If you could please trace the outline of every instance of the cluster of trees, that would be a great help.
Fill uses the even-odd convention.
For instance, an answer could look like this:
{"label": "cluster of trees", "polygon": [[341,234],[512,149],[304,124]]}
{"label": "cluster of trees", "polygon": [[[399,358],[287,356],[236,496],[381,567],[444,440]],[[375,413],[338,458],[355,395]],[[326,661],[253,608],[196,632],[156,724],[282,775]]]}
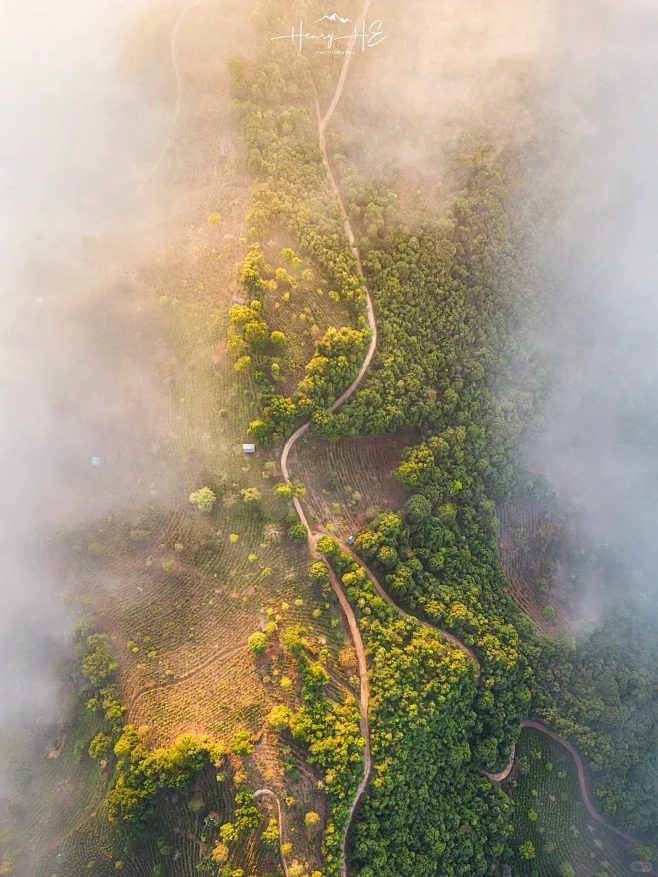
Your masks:
{"label": "cluster of trees", "polygon": [[485,443],[482,430],[457,426],[408,451],[398,471],[398,478],[412,493],[402,513],[383,513],[356,538],[355,549],[371,562],[396,603],[422,614],[435,624],[452,631],[476,650],[481,662],[481,682],[478,695],[475,759],[479,765],[492,770],[506,763],[511,743],[517,739],[520,720],[528,717],[537,684],[535,673],[542,652],[530,622],[513,602],[507,590],[505,575],[498,561],[492,502],[486,499],[478,472],[477,448]]}
{"label": "cluster of trees", "polygon": [[[514,332],[532,304],[535,275],[523,252],[521,237],[511,224],[507,205],[514,172],[506,156],[495,157],[490,146],[476,141],[452,158],[462,177],[463,187],[440,216],[410,215],[395,207],[395,193],[367,182],[349,199],[355,225],[366,222],[363,195],[383,203],[377,236],[367,237],[368,227],[361,224],[363,235],[360,242],[365,274],[376,305],[379,339],[377,355],[359,390],[321,431],[326,437],[372,435],[412,428],[434,433],[455,425],[476,426],[486,429],[489,486],[499,497],[509,494],[512,471],[517,438],[533,418],[536,398],[544,390],[540,367],[531,365]],[[504,400],[494,390],[504,383]]]}
{"label": "cluster of trees", "polygon": [[272,269],[265,265],[260,245],[255,242],[249,250],[242,269],[242,281],[254,297],[249,306],[237,304],[232,306],[228,342],[230,351],[236,358],[235,367],[237,371],[252,373],[259,391],[259,400],[263,412],[262,417],[250,424],[249,433],[264,447],[288,437],[300,420],[311,417],[321,423],[326,411],[357,375],[370,341],[370,331],[366,329],[340,328],[331,327],[316,343],[315,354],[305,368],[305,376],[293,397],[286,396],[277,390],[276,383],[282,374],[281,369],[290,365],[281,355],[288,343],[284,333],[276,330],[271,332],[264,317],[266,288],[276,283],[281,270],[288,280],[293,280],[284,269],[278,269],[274,275]]}
{"label": "cluster of trees", "polygon": [[88,748],[89,755],[95,759],[101,759],[110,755],[114,744],[122,730],[123,718],[126,709],[121,702],[115,682],[116,673],[118,666],[109,637],[96,631],[96,622],[93,617],[82,618],[75,631],[73,639],[79,652],[81,669],[85,682],[81,690],[82,694],[86,699],[86,707],[95,714],[103,718],[104,726],[91,741]]}
{"label": "cluster of trees", "polygon": [[[597,805],[627,829],[655,831],[656,719],[648,693],[658,665],[650,644],[655,621],[627,606],[613,614],[596,633],[571,647],[536,637],[526,616],[513,604],[497,554],[494,501],[504,501],[527,489],[532,481],[519,464],[518,439],[535,426],[537,403],[545,389],[540,361],[531,366],[514,333],[532,307],[534,280],[504,206],[508,190],[504,164],[497,167],[486,149],[477,148],[464,175],[465,187],[450,206],[446,222],[424,219],[411,235],[407,229],[389,224],[390,204],[374,237],[364,240],[366,277],[376,299],[380,341],[377,356],[358,392],[337,414],[326,419],[326,436],[372,434],[412,427],[424,434],[424,440],[406,452],[397,475],[411,496],[401,516],[382,515],[357,539],[357,547],[374,565],[396,601],[459,635],[481,657],[482,675],[478,694],[474,754],[478,764],[489,768],[502,766],[521,719],[534,712],[561,734],[569,737],[590,760]],[[511,362],[518,361],[513,380]]]}
{"label": "cluster of trees", "polygon": [[376,592],[361,566],[339,550],[334,539],[324,538],[318,545],[341,577],[347,595],[356,612],[369,657],[371,744],[374,767],[370,787],[354,828],[350,850],[351,872],[363,877],[392,877],[403,874],[441,875],[463,873],[482,875],[488,873],[491,858],[509,854],[508,839],[511,833],[512,803],[501,791],[473,771],[471,744],[478,722],[474,708],[477,694],[474,666],[464,651],[447,644],[438,634],[421,626],[414,619],[401,617]]}
{"label": "cluster of trees", "polygon": [[[238,60],[230,63],[236,112],[240,120],[241,137],[249,169],[254,177],[253,206],[249,216],[252,237],[257,239],[263,236],[274,220],[284,224],[336,297],[351,304],[359,329],[331,328],[320,342],[293,399],[278,392],[263,369],[256,369],[254,376],[261,394],[262,418],[251,423],[250,431],[255,440],[265,446],[284,440],[302,419],[317,415],[319,426],[323,423],[322,415],[356,375],[371,339],[365,325],[365,295],[355,256],[346,237],[339,205],[331,190],[319,146],[315,89],[305,60],[285,41],[267,41],[259,62],[249,71]],[[242,279],[256,299],[262,301],[269,284],[277,282],[280,269],[271,277],[266,276],[258,243],[253,246]],[[252,369],[254,356],[245,332],[233,334],[232,351],[239,356],[236,366],[245,371]],[[263,344],[267,337],[258,318],[258,343]],[[244,314],[246,325],[255,321],[251,315]],[[275,384],[279,363],[273,376]]]}
{"label": "cluster of trees", "polygon": [[160,792],[165,789],[188,789],[197,773],[210,764],[219,767],[223,764],[227,753],[227,747],[220,743],[212,743],[208,737],[196,738],[190,735],[183,735],[168,749],[149,750],[134,726],[126,726],[113,751],[117,759],[114,784],[107,796],[106,801],[110,822],[118,821],[127,834],[138,837],[147,834],[150,820],[154,814]]}
{"label": "cluster of trees", "polygon": [[271,445],[273,441],[281,441],[291,434],[296,424],[310,416],[314,424],[321,424],[328,414],[327,410],[357,376],[370,341],[370,331],[366,329],[336,328],[330,327],[322,338],[317,341],[315,354],[305,368],[306,375],[299,385],[298,392],[291,398],[265,390],[260,395],[263,411],[262,417],[252,422],[249,427],[250,434],[263,446]]}
{"label": "cluster of trees", "polygon": [[330,189],[318,140],[318,126],[314,90],[306,61],[293,46],[281,41],[267,41],[255,69],[247,71],[240,62],[234,61],[230,66],[235,99],[234,106],[240,122],[242,141],[249,169],[254,178],[252,208],[248,217],[253,236],[262,236],[275,218],[286,224],[304,253],[345,300],[362,304],[364,296],[356,262],[345,235],[339,205]]}
{"label": "cluster of trees", "polygon": [[[414,429],[419,442],[406,452],[397,475],[411,496],[401,515],[383,514],[357,538],[356,549],[368,558],[397,603],[456,633],[477,651],[482,669],[477,687],[465,668],[448,670],[439,660],[430,635],[391,613],[347,557],[332,556],[358,614],[371,659],[372,737],[376,774],[357,825],[351,855],[360,875],[453,873],[470,866],[482,872],[488,858],[508,853],[509,811],[506,799],[464,766],[470,761],[492,770],[504,765],[521,720],[534,713],[573,739],[591,759],[600,804],[628,827],[656,825],[655,810],[649,800],[655,783],[655,718],[649,695],[655,658],[644,646],[624,656],[621,634],[609,660],[604,657],[605,635],[590,637],[573,651],[562,644],[538,638],[526,616],[512,602],[497,552],[494,504],[516,495],[531,482],[518,461],[518,440],[536,426],[538,405],[546,388],[545,363],[524,351],[519,328],[541,306],[536,273],[525,252],[523,230],[509,209],[519,174],[512,152],[464,140],[449,163],[456,194],[438,210],[399,204],[394,175],[368,182],[343,155],[337,162],[363,258],[364,271],[376,307],[379,336],[377,355],[358,391],[334,415],[327,410],[354,373],[347,364],[310,365],[298,398],[264,397],[264,417],[252,425],[252,434],[263,443],[283,440],[303,417],[311,417],[313,431],[329,439]],[[260,63],[250,72],[235,64],[234,84],[249,167],[255,178],[252,224],[257,235],[275,219],[285,223],[301,247],[362,314],[363,289],[318,149],[312,66],[285,41],[268,42]],[[326,583],[326,570],[320,562],[310,570],[314,582]],[[353,340],[355,365],[368,337]],[[276,16],[282,6],[272,0],[262,14]],[[418,809],[413,802],[417,788],[423,789]]]}

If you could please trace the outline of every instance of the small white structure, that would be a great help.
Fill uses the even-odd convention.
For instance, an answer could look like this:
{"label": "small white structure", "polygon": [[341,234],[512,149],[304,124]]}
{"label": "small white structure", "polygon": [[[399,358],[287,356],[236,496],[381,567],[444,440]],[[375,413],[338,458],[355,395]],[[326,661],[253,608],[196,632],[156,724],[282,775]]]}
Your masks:
{"label": "small white structure", "polygon": [[232,298],[232,304],[233,306],[238,305],[244,305],[244,300],[242,297],[236,296]]}
{"label": "small white structure", "polygon": [[44,301],[43,297],[37,297],[36,300],[36,304],[40,306],[42,306]]}
{"label": "small white structure", "polygon": [[260,624],[260,631],[263,633],[267,632],[266,631],[266,625],[265,621],[261,621]]}
{"label": "small white structure", "polygon": [[96,456],[92,456],[92,465],[95,466],[100,467],[101,463],[101,458]]}
{"label": "small white structure", "polygon": [[247,443],[246,443],[242,445],[243,451],[246,454],[255,454],[256,450],[255,444]]}

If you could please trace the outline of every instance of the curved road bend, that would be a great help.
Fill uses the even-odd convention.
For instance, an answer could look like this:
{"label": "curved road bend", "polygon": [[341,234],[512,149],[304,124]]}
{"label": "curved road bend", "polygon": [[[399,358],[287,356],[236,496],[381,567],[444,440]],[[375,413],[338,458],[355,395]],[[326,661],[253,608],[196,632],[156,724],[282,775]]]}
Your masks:
{"label": "curved road bend", "polygon": [[[533,729],[542,732],[566,749],[574,760],[576,765],[581,795],[586,808],[591,817],[609,831],[614,834],[626,843],[633,845],[640,845],[642,841],[622,832],[606,822],[596,810],[590,799],[586,781],[585,769],[581,758],[570,742],[561,738],[540,723],[530,720],[522,721],[520,727]],[[516,748],[513,744],[509,762],[505,770],[497,774],[490,774],[483,770],[479,772],[497,782],[502,782],[510,774],[514,761]]]}
{"label": "curved road bend", "polygon": [[289,877],[287,864],[282,850],[283,844],[284,823],[283,822],[281,805],[278,796],[270,789],[265,788],[254,791],[254,799],[264,796],[269,796],[273,798],[277,806],[279,822],[279,849],[285,877]]}

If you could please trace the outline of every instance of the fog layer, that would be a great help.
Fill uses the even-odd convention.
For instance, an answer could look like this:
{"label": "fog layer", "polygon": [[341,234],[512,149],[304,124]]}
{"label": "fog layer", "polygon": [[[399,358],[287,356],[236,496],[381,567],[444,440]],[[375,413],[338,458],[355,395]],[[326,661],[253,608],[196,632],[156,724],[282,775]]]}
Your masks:
{"label": "fog layer", "polygon": [[576,498],[586,507],[597,538],[626,548],[638,568],[655,563],[658,512],[658,249],[656,245],[656,205],[658,201],[658,154],[655,147],[658,133],[658,7],[646,1],[592,0],[583,4],[560,3],[547,47],[552,69],[548,91],[542,95],[542,108],[557,126],[556,145],[549,167],[557,182],[559,205],[546,224],[545,238],[537,243],[542,269],[554,278],[560,294],[554,321],[544,327],[537,346],[556,357],[558,382],[547,420],[549,430],[532,454],[568,496]]}
{"label": "fog layer", "polygon": [[[80,262],[81,237],[101,235],[105,224],[126,206],[162,140],[169,116],[167,106],[150,106],[136,87],[118,73],[123,47],[120,37],[139,9],[137,0],[4,2],[0,46],[0,266],[3,301],[0,346],[0,460],[2,468],[2,580],[0,584],[0,699],[3,723],[15,719],[15,711],[53,715],[58,694],[52,682],[52,645],[66,641],[70,622],[55,592],[43,558],[44,541],[72,508],[68,503],[84,472],[88,474],[99,434],[89,427],[89,414],[100,396],[105,400],[116,373],[116,362],[93,337],[93,332],[80,316],[83,309],[93,310],[98,278]],[[79,512],[86,512],[84,495]]]}

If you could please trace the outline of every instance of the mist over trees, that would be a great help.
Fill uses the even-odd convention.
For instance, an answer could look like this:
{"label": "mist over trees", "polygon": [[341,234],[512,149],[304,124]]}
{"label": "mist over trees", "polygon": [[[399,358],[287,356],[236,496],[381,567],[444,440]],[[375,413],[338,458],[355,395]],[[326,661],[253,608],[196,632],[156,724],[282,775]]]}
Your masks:
{"label": "mist over trees", "polygon": [[[15,789],[35,789],[36,765],[86,771],[95,839],[78,845],[91,874],[164,872],[172,837],[193,837],[187,869],[242,877],[255,849],[269,872],[294,851],[290,874],[338,875],[348,826],[347,865],[360,876],[442,877],[465,869],[479,877],[506,861],[523,868],[553,852],[565,876],[575,870],[552,841],[515,840],[515,800],[481,773],[505,768],[524,719],[540,720],[582,753],[595,806],[612,824],[657,843],[658,805],[657,611],[658,385],[656,265],[658,13],[647,0],[607,0],[480,3],[374,0],[369,15],[381,16],[388,36],[380,54],[357,53],[326,132],[320,122],[339,80],[343,58],[301,53],[292,42],[272,40],[292,15],[320,16],[319,1],[261,0],[217,87],[201,61],[174,84],[173,34],[185,10],[164,3],[154,38],[137,2],[83,6],[68,0],[63,10],[36,3],[27,15],[13,12],[0,42],[5,57],[2,177],[6,319],[0,334],[0,454],[5,472],[0,597],[0,743],[0,819],[27,825],[27,808],[11,799]],[[539,501],[579,512],[585,612],[569,620],[545,580],[546,604],[533,625],[501,564],[501,507]],[[281,446],[307,420],[316,439],[404,437],[393,473],[405,505],[379,509],[351,486],[349,509],[334,501],[337,475],[323,489],[337,510],[330,521],[300,520],[297,504],[313,499],[306,475],[280,478]],[[181,118],[170,217],[132,201]],[[184,165],[196,146],[181,94],[199,85],[204,108],[222,91],[233,139],[209,112],[201,127],[213,160]],[[329,409],[356,377],[374,335],[366,322],[366,284],[375,306],[378,344],[360,386],[336,412]],[[367,652],[368,676],[361,675],[334,590],[352,606]],[[121,49],[121,25],[137,14],[148,62]],[[361,564],[338,547],[345,535],[394,603],[384,601]],[[368,750],[374,770],[355,816],[351,811]],[[370,685],[369,740],[365,740],[357,691]],[[19,854],[2,839],[3,873],[11,873]],[[99,620],[88,614],[92,600],[113,606]],[[263,791],[284,811],[256,806]],[[208,1],[218,30],[225,9]],[[356,20],[360,4],[347,0],[344,12]],[[252,9],[226,3],[227,18]],[[26,744],[15,756],[9,728]],[[86,854],[97,841],[107,862]]]}

